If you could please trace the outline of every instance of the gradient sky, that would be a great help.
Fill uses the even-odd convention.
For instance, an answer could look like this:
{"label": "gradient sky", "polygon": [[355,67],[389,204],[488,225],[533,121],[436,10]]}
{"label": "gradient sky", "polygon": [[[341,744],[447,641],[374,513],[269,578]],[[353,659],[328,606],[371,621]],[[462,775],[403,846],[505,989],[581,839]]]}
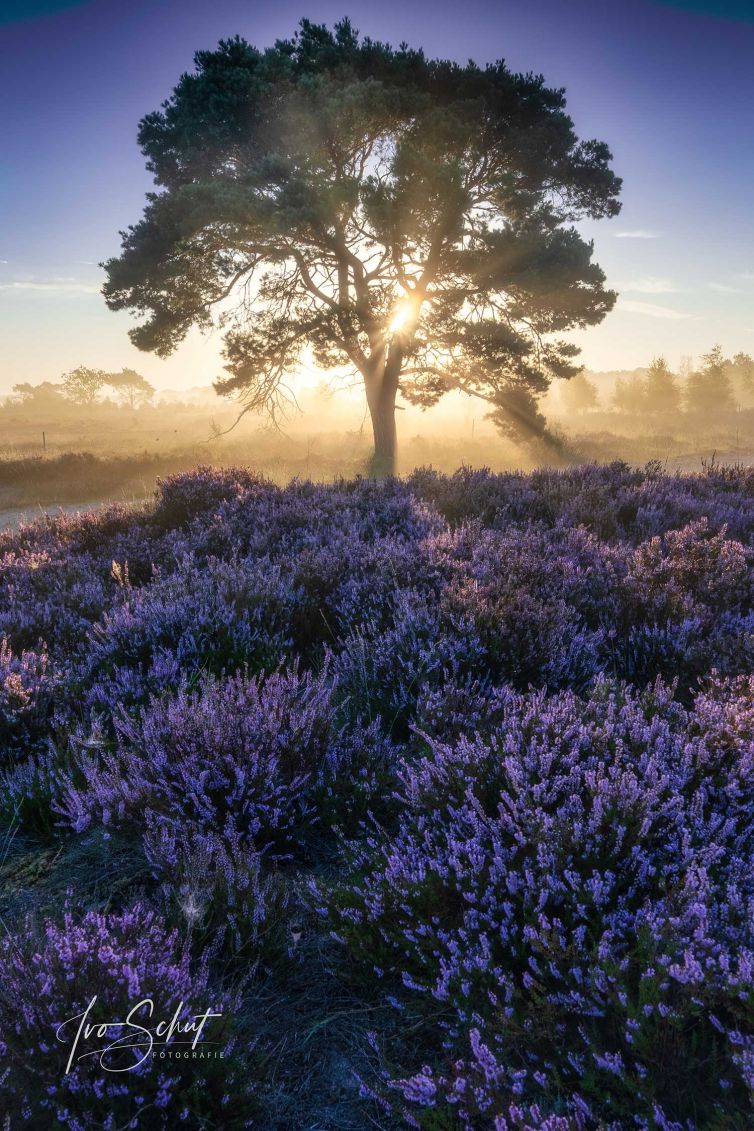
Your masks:
{"label": "gradient sky", "polygon": [[502,57],[515,70],[542,72],[551,85],[564,86],[579,135],[607,140],[624,183],[621,216],[586,227],[611,286],[622,293],[618,306],[601,326],[578,335],[583,359],[591,368],[631,368],[662,352],[675,365],[683,353],[697,357],[718,340],[727,353],[754,352],[754,0],[464,0],[460,4],[442,0],[256,0],[0,0],[0,161],[0,393],[20,380],[56,380],[62,371],[81,363],[110,369],[133,365],[161,388],[207,384],[220,370],[218,338],[193,337],[167,362],[135,350],[126,338],[130,318],[108,312],[98,291],[102,276],[96,264],[119,250],[118,230],[138,220],[150,182],[135,140],[138,119],[168,96],[180,73],[191,68],[193,52],[239,32],[260,47],[291,33],[302,16],[330,23],[347,13],[363,34],[424,47],[427,54],[485,63]]}

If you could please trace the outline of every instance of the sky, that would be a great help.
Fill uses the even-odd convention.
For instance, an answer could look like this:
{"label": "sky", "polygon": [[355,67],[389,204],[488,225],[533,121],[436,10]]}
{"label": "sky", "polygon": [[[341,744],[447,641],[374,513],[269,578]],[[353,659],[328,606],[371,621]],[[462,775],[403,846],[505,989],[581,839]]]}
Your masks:
{"label": "sky", "polygon": [[543,73],[549,85],[564,87],[579,136],[604,139],[613,151],[615,171],[624,179],[620,217],[584,226],[611,287],[621,293],[616,308],[600,326],[575,334],[584,362],[594,370],[634,368],[663,353],[673,365],[685,354],[697,358],[718,341],[726,353],[754,352],[754,65],[754,0],[462,0],[370,0],[36,0],[0,0],[0,394],[19,381],[55,380],[78,363],[113,370],[133,366],[161,389],[206,385],[221,373],[220,336],[193,334],[167,361],[137,351],[128,341],[129,315],[108,311],[99,292],[103,276],[98,263],[119,252],[119,231],[139,220],[151,181],[136,143],[137,121],[167,98],[181,73],[191,69],[193,53],[237,32],[261,48],[291,34],[302,16],[329,24],[346,14],[361,32],[384,41],[422,46],[428,55],[487,63],[503,58],[513,70]]}

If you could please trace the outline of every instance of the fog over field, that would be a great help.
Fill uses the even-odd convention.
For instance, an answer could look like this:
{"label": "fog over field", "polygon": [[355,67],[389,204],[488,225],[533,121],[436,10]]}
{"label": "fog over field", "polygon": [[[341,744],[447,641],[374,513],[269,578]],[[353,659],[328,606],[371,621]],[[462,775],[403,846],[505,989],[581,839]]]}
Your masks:
{"label": "fog over field", "polygon": [[[368,473],[371,446],[367,411],[361,390],[345,377],[330,382],[314,372],[296,386],[284,416],[274,425],[262,411],[244,413],[234,399],[219,396],[210,384],[185,390],[156,390],[134,370],[113,374],[82,367],[49,383],[16,383],[0,404],[0,511],[6,524],[37,507],[151,497],[159,476],[207,464],[247,466],[280,483],[297,476],[322,481]],[[742,351],[727,358],[717,346],[697,360],[683,355],[673,368],[659,358],[636,370],[581,373],[567,381],[555,381],[540,403],[556,442],[512,442],[490,420],[485,406],[459,393],[448,396],[427,411],[408,404],[398,404],[398,471],[403,475],[422,465],[450,472],[460,465],[506,470],[620,459],[637,466],[656,459],[669,469],[699,470],[705,462],[748,465],[754,456],[754,360]]]}

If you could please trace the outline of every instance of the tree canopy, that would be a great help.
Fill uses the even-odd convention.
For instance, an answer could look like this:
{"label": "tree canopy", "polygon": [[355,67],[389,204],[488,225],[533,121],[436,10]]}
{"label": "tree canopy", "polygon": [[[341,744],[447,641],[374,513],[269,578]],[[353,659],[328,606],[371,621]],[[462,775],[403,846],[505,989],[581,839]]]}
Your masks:
{"label": "tree canopy", "polygon": [[128,406],[132,410],[152,400],[155,392],[154,387],[140,374],[131,368],[124,368],[120,372],[106,374],[105,383],[114,390],[123,404]]}
{"label": "tree canopy", "polygon": [[[108,372],[104,370],[81,365],[62,375],[60,389],[65,398],[75,404],[86,406],[94,404],[104,388],[109,387],[115,392],[121,403],[133,409],[151,400],[155,391],[153,386],[140,374],[132,369],[125,368],[118,372]],[[28,398],[28,394],[18,386],[19,394]]]}
{"label": "tree canopy", "polygon": [[734,407],[732,386],[722,348],[716,344],[707,354],[703,355],[701,367],[689,375],[686,385],[686,403],[688,411],[707,414],[719,414]]}
{"label": "tree canopy", "polygon": [[581,414],[595,410],[599,405],[599,395],[594,383],[582,372],[567,381],[562,390],[561,399],[563,407],[569,413]]}
{"label": "tree canopy", "polygon": [[12,388],[13,397],[16,402],[26,406],[31,406],[42,409],[59,406],[62,400],[61,387],[52,382],[44,381],[37,385],[27,382],[15,383]]}
{"label": "tree canopy", "polygon": [[646,381],[647,410],[656,413],[675,413],[680,409],[681,399],[681,392],[676,378],[668,366],[666,359],[662,355],[653,359],[649,368]]}
{"label": "tree canopy", "polygon": [[102,370],[81,365],[63,375],[62,380],[62,390],[65,397],[75,403],[81,405],[90,405],[95,402],[99,393],[107,380],[107,374]]}
{"label": "tree canopy", "polygon": [[497,423],[515,436],[543,436],[546,427],[536,404],[552,378],[578,373],[576,346],[561,337],[566,331],[600,322],[616,300],[575,221],[616,215],[620,181],[610,169],[611,154],[603,142],[578,139],[561,90],[548,88],[542,76],[514,74],[501,62],[485,67],[429,59],[420,51],[360,38],[347,19],[329,29],[304,20],[295,36],[262,51],[238,37],[195,55],[195,72],[182,76],[167,103],[140,122],[138,139],[156,183],[141,220],[122,234],[122,254],[106,263],[105,297],[112,310],[129,309],[143,320],[130,334],[135,345],[166,357],[194,326],[224,325],[226,373],[215,386],[224,394],[237,394],[244,408],[279,413],[290,393],[289,377],[308,355],[324,370],[344,366],[361,373],[374,430],[377,461],[390,471],[395,454],[395,396],[428,407],[454,388],[486,401]]}

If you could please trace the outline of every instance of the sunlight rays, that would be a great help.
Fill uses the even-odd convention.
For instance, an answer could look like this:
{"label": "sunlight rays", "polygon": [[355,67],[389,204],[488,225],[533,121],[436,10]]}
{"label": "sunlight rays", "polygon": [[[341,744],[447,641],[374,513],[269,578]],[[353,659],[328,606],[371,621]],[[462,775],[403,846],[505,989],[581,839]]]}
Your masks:
{"label": "sunlight rays", "polygon": [[414,300],[409,297],[403,297],[397,302],[393,308],[388,328],[391,334],[398,334],[404,332],[416,316],[416,304]]}

